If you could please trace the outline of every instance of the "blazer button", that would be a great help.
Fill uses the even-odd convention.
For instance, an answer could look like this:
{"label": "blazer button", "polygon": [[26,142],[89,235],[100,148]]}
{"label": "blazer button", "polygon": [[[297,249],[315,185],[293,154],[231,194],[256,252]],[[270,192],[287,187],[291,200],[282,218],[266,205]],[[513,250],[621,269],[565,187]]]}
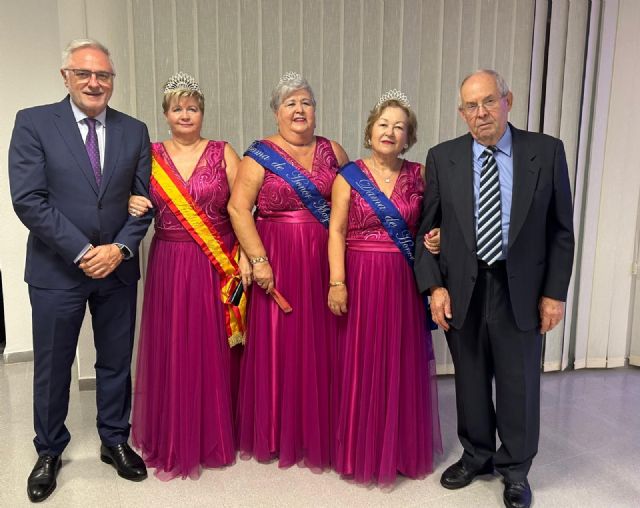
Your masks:
{"label": "blazer button", "polygon": [[99,210],[101,210],[103,207],[101,202],[98,202],[98,206],[97,204]]}

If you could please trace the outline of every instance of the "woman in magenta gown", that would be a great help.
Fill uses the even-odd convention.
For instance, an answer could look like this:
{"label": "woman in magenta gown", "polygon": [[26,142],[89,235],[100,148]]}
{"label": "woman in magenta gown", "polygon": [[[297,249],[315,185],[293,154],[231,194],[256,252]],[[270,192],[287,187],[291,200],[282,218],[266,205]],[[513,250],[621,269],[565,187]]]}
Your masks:
{"label": "woman in magenta gown", "polygon": [[[262,462],[278,459],[279,467],[288,467],[297,463],[318,471],[330,467],[330,363],[332,340],[335,336],[335,321],[325,304],[328,279],[327,244],[327,228],[312,214],[291,185],[278,175],[244,154],[229,205],[231,219],[238,238],[252,265],[254,282],[250,290],[245,351],[242,361],[237,424],[241,457],[252,457]],[[315,135],[315,102],[311,88],[301,75],[286,73],[273,92],[271,104],[279,132],[258,143],[261,149],[286,163],[300,177],[311,182],[321,197],[327,200],[338,168],[347,161],[346,154],[337,143]],[[290,304],[292,311],[287,314],[280,309],[274,299],[274,286]],[[255,204],[257,208],[255,220],[252,211]]]}
{"label": "woman in magenta gown", "polygon": [[[337,420],[334,438],[335,471],[360,483],[376,483],[383,486],[393,484],[398,473],[410,478],[420,478],[433,471],[433,454],[441,451],[434,360],[430,331],[427,326],[424,306],[415,284],[411,265],[391,237],[372,207],[342,174],[334,180],[329,245],[330,276],[329,307],[340,319],[335,370],[338,377],[338,398],[333,402]],[[403,94],[395,91],[390,95],[385,95],[370,114],[365,133],[365,146],[372,150],[371,157],[355,162],[360,171],[355,187],[374,188],[382,192],[397,210],[414,238],[418,225],[424,188],[424,166],[399,158],[416,140],[416,119]]]}
{"label": "woman in magenta gown", "polygon": [[[151,244],[145,285],[135,383],[132,434],[133,444],[140,449],[147,465],[156,469],[156,475],[164,481],[178,476],[197,478],[203,467],[212,468],[233,464],[236,456],[234,413],[241,347],[230,347],[221,297],[221,277],[201,248],[169,205],[166,197],[152,179],[150,204],[140,197],[130,199],[130,213],[143,213],[151,203],[155,212],[155,233]],[[205,100],[191,77],[179,73],[165,88],[163,107],[172,135],[168,141],[151,144],[154,163],[161,164],[215,228],[226,249],[231,250],[236,242],[226,208],[239,159],[227,142],[202,139],[200,135]],[[247,261],[243,266],[248,274],[250,269]]]}

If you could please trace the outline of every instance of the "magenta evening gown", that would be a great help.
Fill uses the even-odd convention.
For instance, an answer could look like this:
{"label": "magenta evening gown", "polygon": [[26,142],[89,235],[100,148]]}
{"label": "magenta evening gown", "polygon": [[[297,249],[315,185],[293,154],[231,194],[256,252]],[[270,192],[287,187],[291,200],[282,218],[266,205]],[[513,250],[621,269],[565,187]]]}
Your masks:
{"label": "magenta evening gown", "polygon": [[[152,186],[151,199],[155,208],[155,231],[150,250],[144,296],[136,374],[132,423],[132,443],[140,450],[147,465],[156,469],[156,475],[164,481],[178,476],[197,478],[203,467],[210,468],[233,464],[236,454],[233,419],[241,346],[229,348],[225,326],[224,310],[220,297],[220,277],[206,256]],[[226,177],[223,141],[209,141],[191,177],[185,183],[187,190],[219,231],[228,250],[235,240],[226,208],[230,193]],[[154,150],[161,155],[178,178],[182,179],[161,143],[154,143]]]}
{"label": "magenta evening gown", "polygon": [[[375,483],[386,487],[394,482],[398,473],[411,478],[421,478],[433,471],[433,454],[442,451],[440,435],[435,377],[435,365],[430,332],[426,325],[425,311],[409,263],[390,238],[376,215],[359,193],[351,189],[346,245],[346,284],[348,291],[348,311],[345,320],[341,320],[338,329],[336,371],[339,376],[339,396],[336,409],[335,468],[342,476],[360,483]],[[424,186],[419,164],[405,161],[390,198],[415,236],[418,227]],[[357,164],[370,179],[375,182],[364,162],[358,159]]]}
{"label": "magenta evening gown", "polygon": [[[329,407],[331,347],[335,337],[335,320],[326,305],[329,272],[327,254],[328,231],[306,208],[292,188],[279,177],[267,170],[257,200],[257,228],[273,270],[276,287],[294,308],[290,314],[284,314],[269,296],[254,284],[250,289],[246,345],[242,362],[238,409],[238,430],[240,455],[244,458],[253,457],[262,462],[278,459],[280,468],[296,464],[304,465],[318,472],[330,466],[330,418]],[[318,136],[312,172],[304,170],[274,143],[265,142],[308,176],[328,201],[338,164],[330,142]]]}

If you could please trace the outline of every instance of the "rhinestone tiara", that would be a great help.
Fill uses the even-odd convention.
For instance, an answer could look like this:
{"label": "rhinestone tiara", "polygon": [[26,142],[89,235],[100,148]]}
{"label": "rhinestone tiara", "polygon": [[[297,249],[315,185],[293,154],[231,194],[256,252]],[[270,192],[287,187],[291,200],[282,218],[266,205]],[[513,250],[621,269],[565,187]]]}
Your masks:
{"label": "rhinestone tiara", "polygon": [[384,103],[390,100],[396,100],[407,108],[411,108],[407,97],[404,93],[399,90],[395,89],[391,89],[383,94],[380,98],[376,106],[377,107],[381,106]]}
{"label": "rhinestone tiara", "polygon": [[164,88],[163,92],[166,93],[178,90],[186,90],[196,92],[200,94],[202,93],[198,84],[193,77],[183,72],[179,72],[171,77],[166,84]]}
{"label": "rhinestone tiara", "polygon": [[278,83],[278,86],[292,82],[297,81],[301,81],[303,78],[301,74],[294,72],[285,72],[287,73],[283,74]]}

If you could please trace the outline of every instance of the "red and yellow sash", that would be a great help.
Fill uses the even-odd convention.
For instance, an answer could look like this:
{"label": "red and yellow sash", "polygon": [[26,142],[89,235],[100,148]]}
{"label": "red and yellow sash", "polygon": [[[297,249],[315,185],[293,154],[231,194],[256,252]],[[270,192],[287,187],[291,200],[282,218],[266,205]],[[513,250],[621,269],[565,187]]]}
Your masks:
{"label": "red and yellow sash", "polygon": [[230,347],[240,344],[244,344],[246,308],[246,295],[244,292],[237,306],[232,304],[231,299],[241,282],[238,264],[239,246],[237,242],[234,246],[232,252],[228,252],[223,243],[219,233],[208,217],[194,201],[182,183],[168,166],[166,161],[154,150],[152,150],[152,161],[151,184],[158,193],[165,201],[185,229],[197,243],[220,275],[221,281],[221,298],[225,308],[225,323]]}

